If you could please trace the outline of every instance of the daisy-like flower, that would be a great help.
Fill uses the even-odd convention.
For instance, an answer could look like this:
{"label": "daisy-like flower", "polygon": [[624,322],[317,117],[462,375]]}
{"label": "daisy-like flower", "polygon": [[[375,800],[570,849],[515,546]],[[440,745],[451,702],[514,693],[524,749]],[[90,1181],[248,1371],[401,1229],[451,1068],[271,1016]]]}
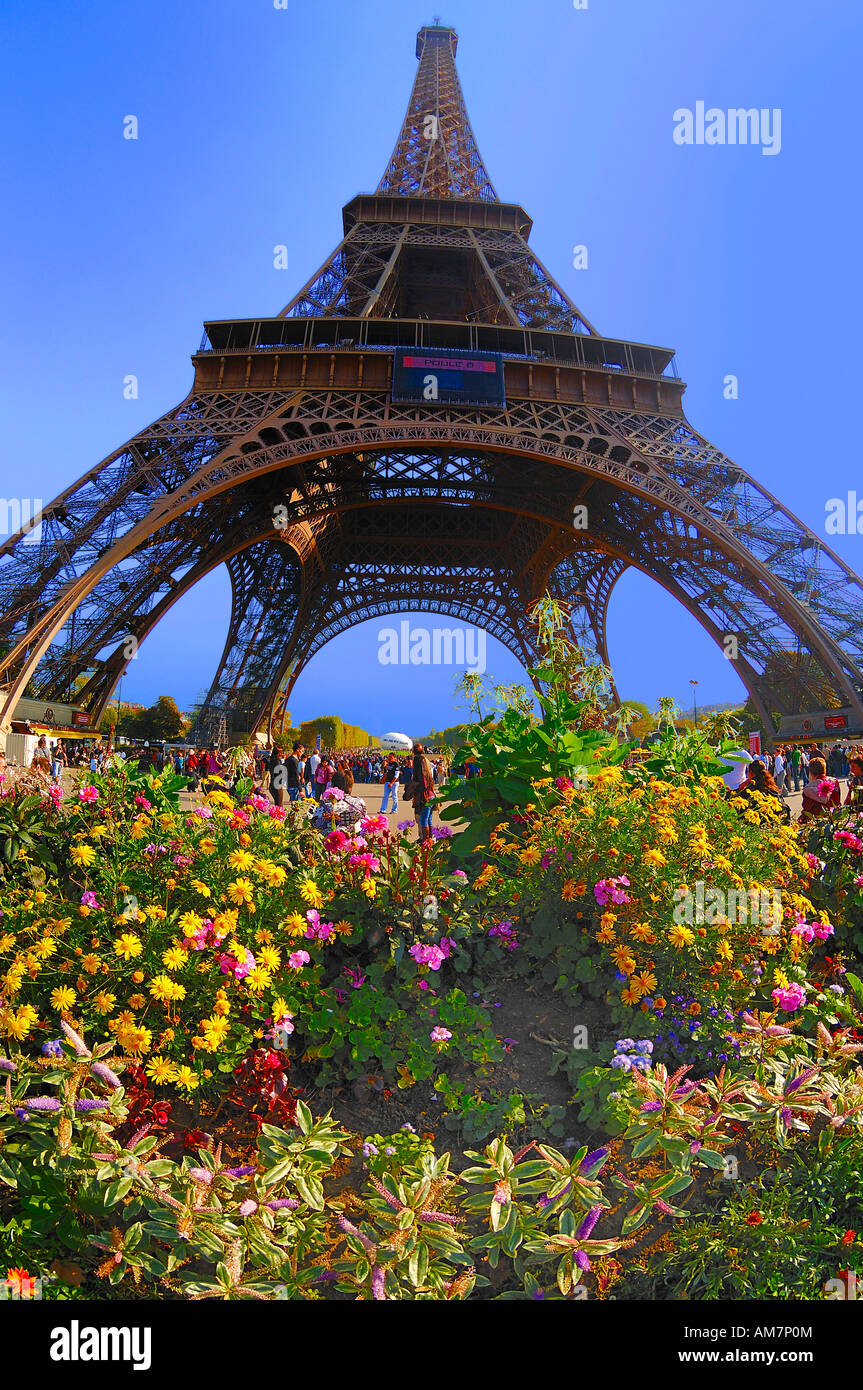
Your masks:
{"label": "daisy-like flower", "polygon": [[240,877],[231,882],[227,888],[228,897],[239,906],[246,904],[254,904],[254,892],[253,885],[250,879],[244,877]]}
{"label": "daisy-like flower", "polygon": [[258,953],[258,958],[260,962],[266,969],[271,971],[277,969],[281,962],[281,954],[277,947],[266,945],[261,947]]}
{"label": "daisy-like flower", "polygon": [[141,940],[136,934],[127,932],[120,935],[114,942],[115,953],[127,961],[140,955],[143,949]]}
{"label": "daisy-like flower", "polygon": [[93,1005],[100,1014],[106,1014],[111,1012],[114,1008],[116,1004],[116,995],[107,991],[99,991],[93,999]]}
{"label": "daisy-like flower", "polygon": [[323,905],[323,896],[317,884],[310,880],[304,880],[299,887],[300,895],[305,903],[312,907],[318,909]]}
{"label": "daisy-like flower", "polygon": [[99,791],[95,786],[87,785],[80,788],[78,792],[78,798],[82,803],[90,805],[94,804],[99,799]]}
{"label": "daisy-like flower", "polygon": [[233,868],[239,870],[247,870],[252,869],[255,865],[255,856],[244,849],[240,849],[231,852],[228,856],[228,864]]}
{"label": "daisy-like flower", "polygon": [[52,1005],[57,1011],[67,1011],[71,1009],[77,996],[75,990],[68,986],[63,986],[54,989],[51,993],[50,997]]}
{"label": "daisy-like flower", "polygon": [[164,974],[158,974],[152,978],[148,986],[148,989],[153,998],[161,1002],[167,1002],[172,996],[174,983],[168,975]]}
{"label": "daisy-like flower", "polygon": [[157,1084],[166,1084],[174,1080],[176,1076],[176,1068],[175,1064],[161,1055],[154,1055],[145,1066],[145,1073]]}
{"label": "daisy-like flower", "polygon": [[79,867],[88,867],[93,864],[97,856],[96,850],[92,845],[86,844],[82,844],[72,847],[70,854],[73,864]]}
{"label": "daisy-like flower", "polygon": [[691,929],[684,925],[679,923],[673,925],[667,934],[667,938],[672,945],[677,949],[690,945],[695,941],[695,934]]}
{"label": "daisy-like flower", "polygon": [[186,1065],[181,1065],[176,1068],[176,1073],[174,1079],[175,1084],[179,1086],[182,1090],[191,1091],[197,1089],[200,1083],[198,1077],[192,1069]]}
{"label": "daisy-like flower", "polygon": [[162,953],[162,964],[169,970],[177,970],[182,968],[187,962],[189,957],[187,951],[178,945],[174,945]]}

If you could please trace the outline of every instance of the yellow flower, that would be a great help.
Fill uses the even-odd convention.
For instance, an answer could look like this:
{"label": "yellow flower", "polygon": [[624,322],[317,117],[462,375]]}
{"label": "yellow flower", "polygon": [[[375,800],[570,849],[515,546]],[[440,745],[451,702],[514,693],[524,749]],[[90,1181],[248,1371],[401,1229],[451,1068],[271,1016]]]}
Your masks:
{"label": "yellow flower", "polygon": [[33,947],[36,957],[43,960],[46,959],[55,953],[57,949],[57,943],[53,937],[45,936]]}
{"label": "yellow flower", "polygon": [[574,879],[569,878],[564,881],[561,890],[561,896],[564,901],[571,901],[576,899],[580,896],[577,891],[577,886]]}
{"label": "yellow flower", "polygon": [[261,967],[256,965],[248,974],[245,978],[245,983],[250,990],[254,993],[261,993],[272,982],[272,976],[271,972]]}
{"label": "yellow flower", "polygon": [[207,855],[214,853],[216,849],[216,842],[210,837],[203,837],[198,843],[198,847],[200,851]]}
{"label": "yellow flower", "polygon": [[0,936],[0,953],[4,953],[10,951],[14,946],[16,942],[15,934],[9,933]]}
{"label": "yellow flower", "polygon": [[210,887],[199,879],[195,878],[191,880],[191,887],[201,896],[209,899],[212,895]]}
{"label": "yellow flower", "polygon": [[520,853],[518,857],[522,863],[529,866],[539,863],[541,856],[539,848],[534,845],[527,845]]}
{"label": "yellow flower", "polygon": [[255,864],[255,858],[252,854],[245,850],[234,850],[228,856],[228,864],[233,868],[240,870],[250,870]]}
{"label": "yellow flower", "polygon": [[258,958],[262,965],[271,971],[277,969],[281,961],[280,951],[275,947],[267,945],[261,948],[258,954]]}
{"label": "yellow flower", "polygon": [[718,944],[716,949],[717,955],[730,962],[733,958],[733,952],[731,947],[727,941],[723,939]]}
{"label": "yellow flower", "polygon": [[160,906],[156,905],[152,905],[144,909],[145,914],[153,920],[164,920],[167,916],[167,911]]}
{"label": "yellow flower", "polygon": [[634,924],[630,929],[630,933],[636,940],[650,944],[655,943],[656,937],[649,923],[645,921]]}
{"label": "yellow flower", "polygon": [[114,941],[114,949],[117,955],[121,956],[124,960],[128,960],[141,954],[143,948],[140,938],[133,933],[124,933]]}
{"label": "yellow flower", "polygon": [[175,1083],[183,1090],[191,1091],[197,1088],[199,1084],[199,1079],[192,1069],[185,1065],[180,1065],[176,1070]]}
{"label": "yellow flower", "polygon": [[93,1001],[94,1005],[99,1013],[104,1014],[110,1013],[116,1003],[116,996],[112,993],[105,991],[100,991],[95,997]]}
{"label": "yellow flower", "polygon": [[89,953],[82,958],[82,966],[86,973],[92,975],[97,973],[100,966],[100,962],[98,957],[91,953]]}
{"label": "yellow flower", "polygon": [[353,933],[353,925],[344,919],[334,924],[334,929],[338,935],[349,936]]}
{"label": "yellow flower", "polygon": [[76,999],[76,992],[70,987],[64,986],[56,988],[52,991],[50,996],[51,1002],[54,1008],[59,1011],[66,1011],[71,1009]]}
{"label": "yellow flower", "polygon": [[621,998],[622,1002],[628,1005],[633,1005],[638,1002],[640,995],[639,989],[628,986],[621,991]]}
{"label": "yellow flower", "polygon": [[294,912],[289,915],[283,924],[285,930],[289,936],[294,937],[303,935],[308,926],[307,919],[298,912]]}
{"label": "yellow flower", "polygon": [[136,1009],[143,1009],[146,1005],[147,1001],[145,996],[141,994],[134,994],[129,997],[128,1002],[130,1007]]}
{"label": "yellow flower", "polygon": [[228,895],[232,901],[238,905],[249,904],[253,904],[254,900],[253,887],[251,880],[242,877],[236,879],[229,884],[227,890]]}
{"label": "yellow flower", "polygon": [[70,856],[74,864],[78,866],[89,867],[96,860],[96,849],[91,845],[82,844],[73,847],[70,852]]}
{"label": "yellow flower", "polygon": [[667,938],[672,945],[678,949],[692,944],[695,939],[695,934],[687,927],[682,924],[676,924],[668,931]]}
{"label": "yellow flower", "polygon": [[373,878],[362,879],[360,886],[363,893],[370,900],[376,897],[377,889],[377,881]]}
{"label": "yellow flower", "polygon": [[169,1000],[172,996],[174,983],[168,975],[164,974],[157,974],[150,982],[148,986],[149,993],[156,999],[162,1002]]}
{"label": "yellow flower", "polygon": [[645,995],[652,993],[656,988],[657,984],[657,977],[651,970],[645,970],[638,974],[634,975],[630,982],[633,987],[637,984],[642,994]]}
{"label": "yellow flower", "polygon": [[[323,905],[323,896],[316,883],[310,880],[305,880],[300,885],[300,895],[304,901],[311,907],[317,909]],[[370,881],[364,879],[364,883]],[[375,896],[373,892],[371,896]]]}
{"label": "yellow flower", "polygon": [[180,969],[187,963],[189,956],[187,951],[178,945],[174,945],[162,953],[162,962],[165,967],[170,970],[176,970]]}
{"label": "yellow flower", "polygon": [[664,866],[667,862],[665,856],[657,849],[649,849],[642,855],[642,862],[647,865],[658,867]]}
{"label": "yellow flower", "polygon": [[611,953],[612,958],[620,971],[628,975],[634,971],[636,963],[634,958],[626,947],[622,945],[615,948]]}
{"label": "yellow flower", "polygon": [[176,1068],[174,1063],[160,1055],[154,1055],[146,1065],[145,1072],[150,1078],[158,1084],[165,1084],[176,1079]]}
{"label": "yellow flower", "polygon": [[192,911],[186,911],[179,918],[178,925],[186,937],[194,937],[203,925],[203,920],[200,915]]}
{"label": "yellow flower", "polygon": [[121,1047],[127,1052],[135,1054],[149,1051],[152,1040],[152,1031],[140,1025],[122,1024],[117,1028],[117,1037]]}

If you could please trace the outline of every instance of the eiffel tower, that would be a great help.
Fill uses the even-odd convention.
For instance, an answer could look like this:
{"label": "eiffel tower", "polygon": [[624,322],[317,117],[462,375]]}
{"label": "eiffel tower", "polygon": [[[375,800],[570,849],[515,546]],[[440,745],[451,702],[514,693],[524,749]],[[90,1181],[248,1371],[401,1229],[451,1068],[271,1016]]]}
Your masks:
{"label": "eiffel tower", "polygon": [[[863,724],[862,582],[816,535],[687,423],[671,350],[602,337],[533,253],[526,210],[499,200],[475,141],[456,72],[456,31],[435,22],[418,32],[416,78],[401,131],[376,192],[355,196],[343,209],[344,236],[328,260],[276,317],[206,323],[189,397],[72,485],[43,511],[39,533],[18,532],[0,552],[0,731],[25,691],[49,702],[75,697],[98,720],[132,654],[172,605],[217,564],[229,567],[233,600],[224,651],[196,726],[200,740],[221,724],[235,733],[254,730],[284,707],[297,676],[326,642],[355,623],[410,608],[431,611],[486,628],[527,665],[536,658],[527,610],[546,589],[571,606],[573,632],[588,656],[607,661],[606,616],[616,580],[632,565],[673,594],[727,653],[733,636],[736,669],[769,731],[771,709],[788,714],[836,703]],[[775,673],[790,656],[793,679],[776,686]]]}

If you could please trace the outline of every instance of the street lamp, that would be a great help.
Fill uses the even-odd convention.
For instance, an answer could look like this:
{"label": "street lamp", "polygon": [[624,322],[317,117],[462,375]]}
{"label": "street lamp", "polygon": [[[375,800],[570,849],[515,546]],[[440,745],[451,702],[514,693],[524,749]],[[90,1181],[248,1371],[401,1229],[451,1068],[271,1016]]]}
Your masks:
{"label": "street lamp", "polygon": [[696,730],[698,725],[697,702],[697,695],[696,688],[699,681],[691,679],[689,683],[693,688],[694,718],[694,723]]}

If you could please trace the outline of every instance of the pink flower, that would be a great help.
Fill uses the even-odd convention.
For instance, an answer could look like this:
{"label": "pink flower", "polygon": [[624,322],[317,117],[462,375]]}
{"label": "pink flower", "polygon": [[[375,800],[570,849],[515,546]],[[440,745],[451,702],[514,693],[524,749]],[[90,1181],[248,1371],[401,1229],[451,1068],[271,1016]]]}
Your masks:
{"label": "pink flower", "polygon": [[269,805],[267,813],[270,818],[280,821],[284,820],[287,814],[287,807],[275,805]]}
{"label": "pink flower", "polygon": [[345,973],[353,988],[356,989],[360,988],[367,978],[358,970],[347,966]]}
{"label": "pink flower", "polygon": [[794,983],[784,987],[778,987],[772,991],[771,996],[780,1008],[787,1012],[793,1012],[806,1002],[806,991],[798,984]]}
{"label": "pink flower", "polygon": [[244,953],[244,959],[239,960],[231,954],[224,954],[218,957],[222,975],[232,973],[237,980],[242,980],[255,968],[256,962],[253,953],[246,948],[240,948]]}
{"label": "pink flower", "polygon": [[863,873],[854,879],[854,885],[860,888],[863,888]]}
{"label": "pink flower", "polygon": [[336,829],[329,832],[325,838],[325,843],[328,850],[332,853],[337,853],[341,852],[350,844],[349,837],[340,829]]}
{"label": "pink flower", "polygon": [[299,950],[292,953],[288,958],[288,964],[291,969],[297,970],[302,969],[304,965],[310,961],[310,957],[308,952],[304,950]]}
{"label": "pink flower", "polygon": [[258,1203],[251,1199],[246,1199],[238,1206],[238,1211],[241,1216],[246,1217],[252,1215],[257,1209]]}
{"label": "pink flower", "polygon": [[452,1032],[443,1026],[435,1026],[430,1033],[430,1038],[433,1042],[444,1043],[453,1037]]}
{"label": "pink flower", "polygon": [[286,1012],[278,1019],[273,1021],[273,1025],[274,1029],[279,1029],[290,1036],[295,1030],[293,1021],[293,1016],[290,1012]]}
{"label": "pink flower", "polygon": [[630,886],[630,881],[626,875],[621,875],[617,877],[604,879],[597,882],[594,887],[594,895],[598,905],[605,906],[610,901],[616,904],[625,904],[631,901],[630,897],[625,893],[620,885]]}
{"label": "pink flower", "polygon": [[385,833],[388,829],[387,817],[379,815],[378,816],[366,817],[360,822],[362,830],[367,834],[376,835]]}
{"label": "pink flower", "polygon": [[151,809],[152,803],[140,793],[137,793],[134,798],[134,804],[140,807],[145,811]]}
{"label": "pink flower", "polygon": [[79,789],[78,793],[78,797],[81,802],[88,804],[94,804],[99,798],[99,790],[90,784]]}

